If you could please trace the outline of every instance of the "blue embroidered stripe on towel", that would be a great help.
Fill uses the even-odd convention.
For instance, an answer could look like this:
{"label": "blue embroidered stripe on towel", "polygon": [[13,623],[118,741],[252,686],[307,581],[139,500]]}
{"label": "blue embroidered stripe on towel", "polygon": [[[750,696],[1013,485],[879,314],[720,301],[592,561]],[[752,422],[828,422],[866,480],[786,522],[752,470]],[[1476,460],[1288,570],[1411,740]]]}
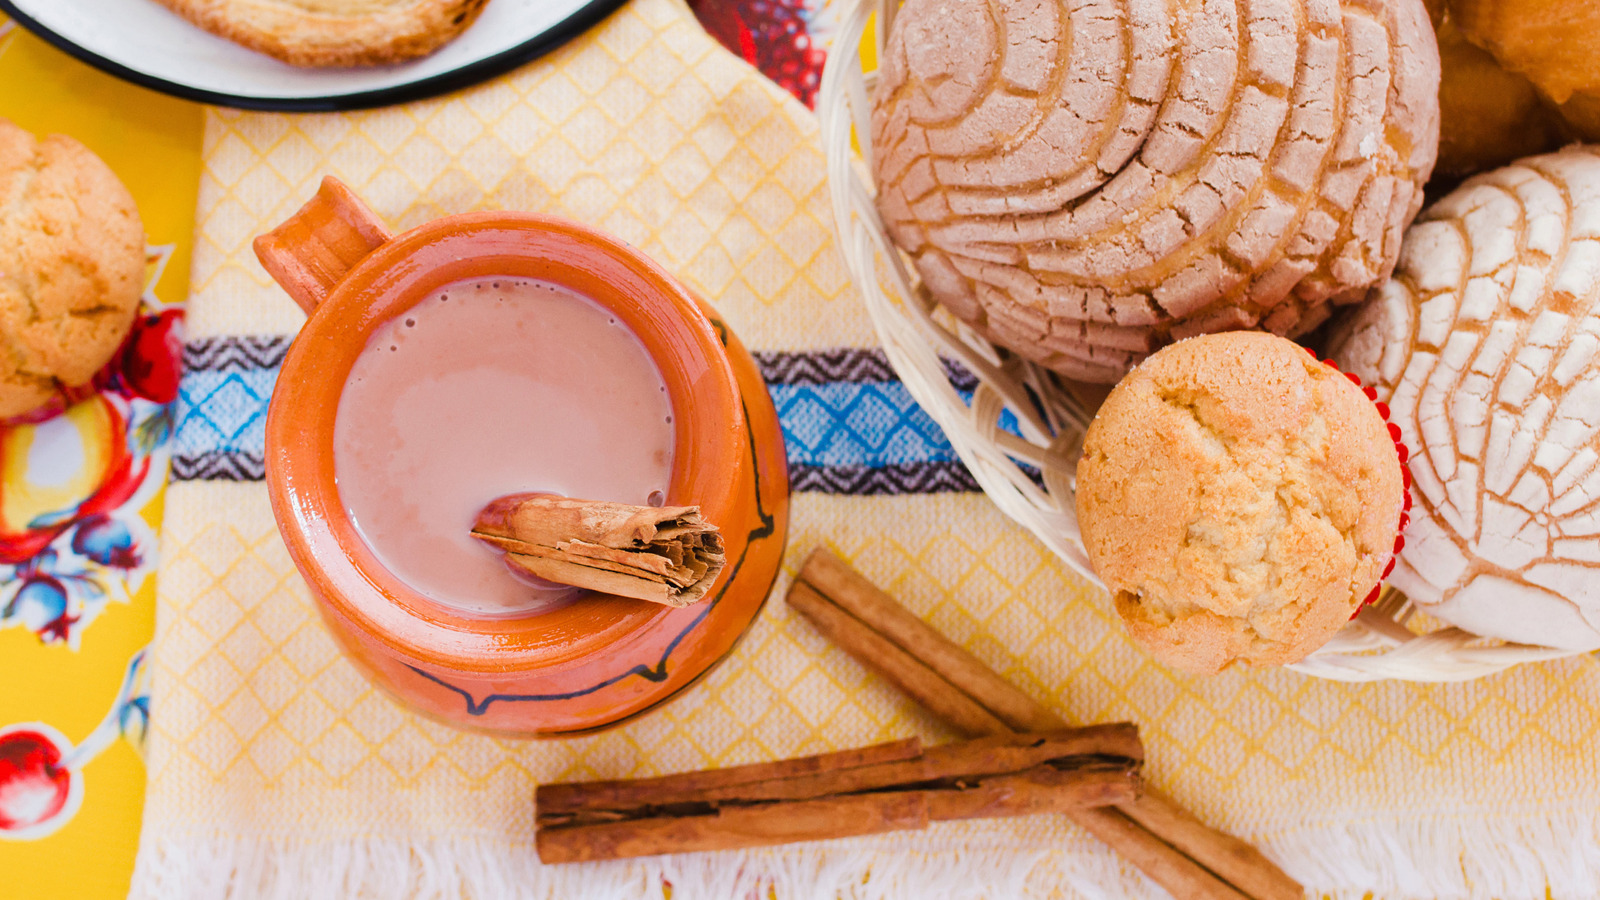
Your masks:
{"label": "blue embroidered stripe on towel", "polygon": [[[977,490],[976,482],[961,463],[937,424],[915,403],[880,351],[851,348],[802,353],[764,352],[754,354],[780,418],[785,437],[792,490],[840,494],[895,494]],[[264,475],[264,430],[267,407],[290,337],[217,337],[187,344],[173,459],[174,480],[260,480]],[[967,397],[976,385],[970,374],[951,366],[952,383]]]}

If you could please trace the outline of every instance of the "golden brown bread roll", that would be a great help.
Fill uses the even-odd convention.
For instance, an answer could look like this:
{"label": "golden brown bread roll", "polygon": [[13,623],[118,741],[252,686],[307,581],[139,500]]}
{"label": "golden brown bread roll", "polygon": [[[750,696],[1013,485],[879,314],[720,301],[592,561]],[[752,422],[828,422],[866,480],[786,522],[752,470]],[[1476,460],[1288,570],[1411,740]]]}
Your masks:
{"label": "golden brown bread roll", "polygon": [[1413,520],[1391,581],[1428,612],[1480,635],[1571,649],[1600,649],[1600,147],[1572,147],[1475,177],[1428,209],[1409,230],[1395,277],[1334,336],[1333,358],[1377,388],[1413,453],[1409,465],[1415,479]]}
{"label": "golden brown bread roll", "polygon": [[1421,186],[1433,168],[1438,134],[1438,57],[1427,13],[1419,0],[1274,0],[1248,4],[1219,0],[909,0],[896,17],[879,73],[870,135],[880,214],[894,239],[911,257],[934,298],[997,342],[1074,378],[1110,383],[1160,344],[1192,334],[1258,326],[1289,335],[1307,331],[1326,318],[1329,303],[1353,302],[1389,274],[1404,227],[1422,204]]}
{"label": "golden brown bread roll", "polygon": [[79,142],[59,134],[40,139],[0,117],[0,419],[22,415],[59,397],[62,389],[86,385],[117,350],[132,325],[142,291],[145,262],[144,230],[131,194],[107,165]]}
{"label": "golden brown bread roll", "polygon": [[1600,45],[1600,4],[1590,0],[1448,0],[1449,14],[1464,35],[1493,54],[1507,69],[1524,75],[1557,104],[1566,102],[1574,92],[1600,88],[1600,57],[1595,51]]}
{"label": "golden brown bread roll", "polygon": [[460,34],[474,22],[487,0],[157,0],[203,29],[293,65],[305,67],[344,67],[386,65],[428,55]]}
{"label": "golden brown bread roll", "polygon": [[1564,140],[1560,114],[1542,98],[1529,80],[1500,66],[1491,54],[1468,41],[1447,17],[1435,28],[1441,60],[1439,157],[1434,173],[1447,177],[1462,177],[1522,158],[1557,148]]}
{"label": "golden brown bread roll", "polygon": [[1600,3],[1593,0],[1447,0],[1451,18],[1466,38],[1490,52],[1504,68],[1527,77],[1548,100],[1559,106],[1568,125],[1585,140],[1600,140]]}
{"label": "golden brown bread roll", "polygon": [[1133,638],[1166,664],[1198,673],[1213,673],[1237,661],[1266,666],[1297,661],[1333,637],[1369,595],[1392,556],[1405,498],[1399,457],[1383,417],[1359,387],[1291,341],[1255,331],[1200,336],[1168,346],[1134,369],[1112,392],[1088,429],[1076,482],[1077,510],[1085,547]]}
{"label": "golden brown bread roll", "polygon": [[[1576,92],[1564,103],[1560,104],[1558,110],[1569,131],[1581,139],[1589,141],[1600,141],[1600,92]],[[1600,47],[1596,47],[1596,52],[1600,54]]]}

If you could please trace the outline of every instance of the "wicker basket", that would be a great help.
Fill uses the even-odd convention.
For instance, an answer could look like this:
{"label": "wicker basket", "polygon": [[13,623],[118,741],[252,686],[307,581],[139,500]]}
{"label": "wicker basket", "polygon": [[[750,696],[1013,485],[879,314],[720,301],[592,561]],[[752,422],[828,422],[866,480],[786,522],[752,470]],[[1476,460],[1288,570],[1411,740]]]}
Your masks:
{"label": "wicker basket", "polygon": [[[828,57],[817,100],[839,247],[891,362],[909,391],[938,424],[984,491],[1005,513],[1024,526],[1080,574],[1098,585],[1080,538],[1073,497],[1074,474],[1083,435],[1093,414],[1091,405],[1050,372],[996,347],[938,308],[887,235],[873,204],[874,189],[858,152],[866,155],[873,74],[863,72],[860,45],[875,12],[880,52],[900,0],[839,0],[839,29]],[[1492,641],[1453,627],[1419,633],[1411,629],[1416,610],[1403,594],[1387,588],[1377,603],[1365,609],[1328,644],[1292,668],[1309,675],[1345,681],[1393,679],[1436,682],[1466,680],[1498,672],[1517,664],[1574,655],[1573,651]],[[940,356],[958,361],[977,377],[978,386],[969,403],[951,384]],[[1014,414],[1021,437],[999,427],[1005,409]]]}

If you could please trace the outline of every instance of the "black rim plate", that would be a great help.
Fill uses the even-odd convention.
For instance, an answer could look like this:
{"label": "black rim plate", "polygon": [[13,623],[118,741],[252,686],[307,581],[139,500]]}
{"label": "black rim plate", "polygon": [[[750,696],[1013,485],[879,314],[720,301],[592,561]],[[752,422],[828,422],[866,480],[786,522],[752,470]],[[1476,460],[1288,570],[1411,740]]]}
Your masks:
{"label": "black rim plate", "polygon": [[[424,99],[462,89],[504,73],[560,47],[618,9],[627,0],[591,0],[572,15],[515,47],[441,73],[378,89],[310,97],[261,97],[220,92],[155,77],[87,50],[70,39],[47,28],[17,8],[11,0],[0,0],[0,12],[14,20],[17,24],[62,51],[91,66],[136,85],[192,101],[247,110],[293,112],[319,112],[367,109]],[[240,52],[255,52],[241,47]]]}

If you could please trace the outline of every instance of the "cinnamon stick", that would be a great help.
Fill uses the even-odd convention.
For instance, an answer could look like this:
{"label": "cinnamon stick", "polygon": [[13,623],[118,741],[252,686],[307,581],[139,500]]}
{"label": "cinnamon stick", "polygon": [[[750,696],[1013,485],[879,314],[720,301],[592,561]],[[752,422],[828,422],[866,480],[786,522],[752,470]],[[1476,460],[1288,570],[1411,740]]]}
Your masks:
{"label": "cinnamon stick", "polygon": [[1110,769],[1064,771],[1042,766],[1022,772],[983,780],[974,788],[955,791],[929,791],[929,819],[936,821],[981,818],[992,818],[1066,812],[1080,808],[1101,807],[1131,799],[1137,792],[1134,782],[1121,770]]}
{"label": "cinnamon stick", "polygon": [[821,772],[835,772],[917,758],[924,752],[920,740],[914,737],[867,747],[778,761],[675,774],[653,778],[539,785],[536,789],[536,808],[541,818],[551,815],[606,809],[622,809],[683,802],[701,798],[713,792],[733,787],[792,779]]}
{"label": "cinnamon stick", "polygon": [[931,821],[1055,813],[1083,804],[1103,804],[1124,801],[1137,794],[1137,781],[1127,763],[1085,757],[1062,770],[1045,764],[1020,772],[923,789],[877,791],[773,802],[717,806],[701,814],[664,815],[552,826],[541,824],[536,834],[536,848],[542,863],[557,863],[604,860],[673,853],[735,849],[926,828]]}
{"label": "cinnamon stick", "polygon": [[1154,881],[1165,888],[1178,900],[1257,900],[1235,888],[1185,854],[1154,835],[1124,813],[1125,805],[1095,809],[1065,810],[1072,821],[1115,850]]}
{"label": "cinnamon stick", "polygon": [[1065,762],[1064,768],[1046,764],[1022,771],[972,780],[956,779],[927,785],[777,801],[696,804],[692,809],[650,808],[640,817],[612,811],[603,816],[553,824],[540,817],[535,842],[542,862],[550,863],[610,859],[659,854],[734,849],[793,842],[830,839],[899,830],[920,830],[933,821],[1060,812],[1080,805],[1123,802],[1138,794],[1138,780],[1129,762],[1090,757]]}
{"label": "cinnamon stick", "polygon": [[[623,817],[648,818],[654,810],[676,808],[680,814],[695,814],[721,804],[803,800],[923,784],[952,784],[1049,767],[1053,772],[1087,772],[1102,763],[1117,772],[1132,773],[1143,758],[1135,727],[1122,724],[1027,735],[1009,734],[935,747],[903,759],[891,758],[916,740],[815,757],[650,779],[540,786],[536,791],[537,818],[540,825],[553,826]],[[1032,783],[1041,787],[1056,783],[1042,775]],[[877,761],[856,765],[857,760],[877,756]]]}
{"label": "cinnamon stick", "polygon": [[927,821],[1063,811],[1080,805],[1125,802],[1137,796],[1142,752],[1133,725],[1113,725],[1044,734],[1004,734],[921,751],[915,740],[774,763],[636,781],[541,786],[536,793],[537,848],[546,863],[756,846],[926,827]]}
{"label": "cinnamon stick", "polygon": [[891,794],[867,794],[749,807],[725,807],[707,815],[687,817],[667,816],[536,830],[536,850],[544,864],[616,859],[671,853],[721,850],[846,837],[926,828],[929,821],[927,797],[919,792]]}
{"label": "cinnamon stick", "polygon": [[725,565],[724,545],[716,526],[703,520],[697,507],[646,507],[531,493],[507,495],[490,502],[480,513],[471,531],[474,537],[507,552],[507,561],[524,572],[553,582],[682,608],[704,597]]}
{"label": "cinnamon stick", "polygon": [[[1048,731],[1066,727],[1065,721],[1021,692],[980,660],[923,621],[831,552],[820,548],[808,557],[795,583],[804,583],[934,672],[942,691],[952,684],[1011,731]],[[993,726],[981,731],[959,725],[955,719],[939,715],[968,734],[993,733]]]}
{"label": "cinnamon stick", "polygon": [[1304,895],[1304,888],[1264,856],[1252,845],[1229,834],[1211,828],[1159,792],[1147,790],[1131,803],[1118,805],[1121,812],[1180,851],[1194,858],[1245,894],[1258,900],[1300,900]]}
{"label": "cinnamon stick", "polygon": [[962,733],[971,735],[1002,733],[1011,730],[994,713],[960,690],[951,690],[944,678],[926,664],[875,631],[861,627],[855,619],[801,581],[795,580],[787,596],[789,605],[804,615],[829,639],[859,659],[872,660],[868,664],[901,690]]}
{"label": "cinnamon stick", "polygon": [[[851,655],[897,684],[903,683],[905,671],[915,671],[913,698],[938,697],[937,704],[924,704],[953,727],[969,735],[1065,728],[1066,722],[910,612],[829,551],[819,548],[808,559],[791,589],[788,602]],[[1304,896],[1302,887],[1248,843],[1206,826],[1165,797],[1147,790],[1138,798],[1115,809],[1074,807],[1065,811],[1071,819],[1114,848],[1177,898],[1295,900]],[[964,700],[983,709],[987,716],[972,714]],[[962,709],[961,716],[945,716],[943,709]],[[879,665],[886,659],[895,670]]]}
{"label": "cinnamon stick", "polygon": [[[1004,735],[929,748],[918,758],[830,771],[822,771],[785,778],[712,789],[698,793],[695,798],[704,802],[802,799],[883,789],[900,785],[971,779],[1036,769],[1054,760],[1096,756],[1110,761],[1117,771],[1131,770],[1130,764],[1143,761],[1136,729],[1130,725],[1115,725],[1089,729],[1075,729],[1053,734]],[[1073,771],[1088,771],[1088,763],[1074,764]]]}

